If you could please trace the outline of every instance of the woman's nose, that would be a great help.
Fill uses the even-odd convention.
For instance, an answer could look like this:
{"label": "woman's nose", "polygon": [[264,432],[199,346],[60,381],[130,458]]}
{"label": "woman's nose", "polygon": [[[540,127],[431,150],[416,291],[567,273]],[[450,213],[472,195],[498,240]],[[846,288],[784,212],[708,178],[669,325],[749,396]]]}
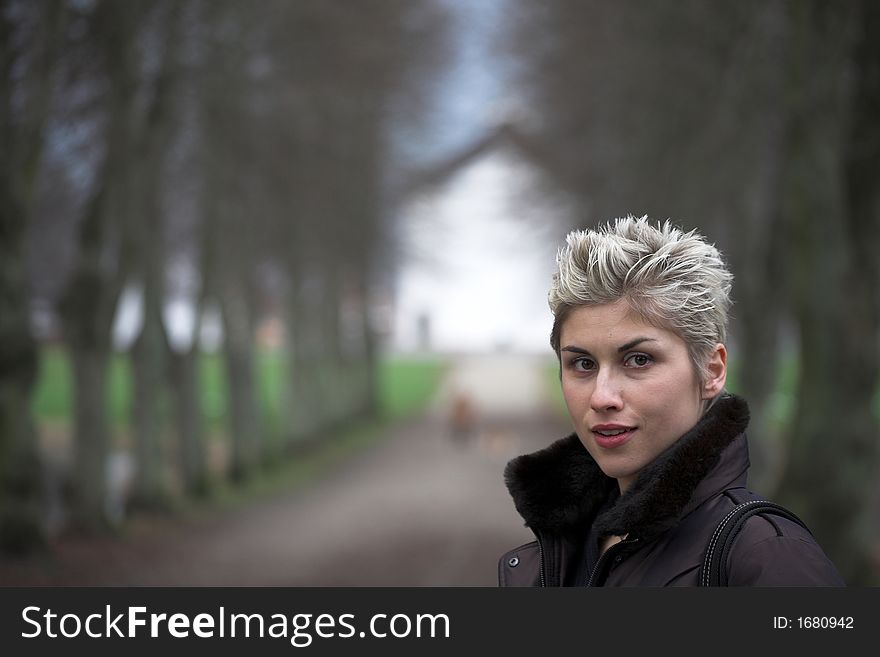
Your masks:
{"label": "woman's nose", "polygon": [[592,392],[590,400],[590,405],[593,410],[599,412],[609,410],[620,410],[622,407],[622,399],[619,386],[611,372],[600,370],[595,379],[595,385]]}

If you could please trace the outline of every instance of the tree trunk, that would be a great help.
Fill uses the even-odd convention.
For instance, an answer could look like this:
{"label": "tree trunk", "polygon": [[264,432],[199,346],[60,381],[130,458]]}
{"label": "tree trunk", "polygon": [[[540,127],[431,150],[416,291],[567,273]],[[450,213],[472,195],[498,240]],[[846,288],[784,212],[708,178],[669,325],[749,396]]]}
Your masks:
{"label": "tree trunk", "polygon": [[735,295],[736,334],[740,339],[738,361],[745,364],[739,371],[739,382],[750,407],[750,447],[752,458],[749,480],[754,490],[772,492],[777,488],[781,471],[781,427],[774,416],[779,375],[785,353],[780,348],[782,318],[790,311],[780,302],[779,284],[785,280],[784,246],[786,238],[779,220],[788,114],[785,99],[785,59],[789,36],[788,20],[782,3],[770,2],[758,8],[757,36],[766,49],[767,64],[760,73],[766,105],[758,136],[760,162],[754,176],[754,192],[747,195],[743,222],[731,222],[735,227],[734,241],[738,243],[739,257]]}
{"label": "tree trunk", "polygon": [[[36,448],[36,431],[31,410],[31,397],[37,374],[37,348],[30,331],[29,307],[24,279],[23,247],[24,215],[15,206],[6,190],[0,190],[0,259],[0,550],[17,553],[26,552],[43,543],[41,471]],[[9,178],[1,176],[0,186]]]}
{"label": "tree trunk", "polygon": [[139,13],[143,8],[124,8],[113,2],[100,2],[91,16],[93,30],[101,45],[102,63],[109,77],[106,153],[84,216],[79,227],[77,260],[60,304],[65,336],[72,355],[74,371],[76,469],[74,483],[74,520],[78,528],[89,531],[108,527],[105,473],[109,436],[106,402],[106,371],[111,351],[112,330],[116,309],[136,246],[133,242],[128,211],[130,202],[130,163],[138,65],[135,49]]}
{"label": "tree trunk", "polygon": [[93,344],[88,347],[82,346],[74,347],[71,352],[74,374],[74,413],[75,455],[74,486],[72,504],[73,525],[76,529],[86,531],[102,531],[109,527],[107,503],[106,467],[109,444],[109,430],[106,414],[107,372],[110,351],[109,344]]}
{"label": "tree trunk", "polygon": [[[875,398],[872,392],[877,389],[880,366],[880,345],[877,338],[880,325],[880,265],[877,255],[880,250],[880,193],[877,183],[880,178],[880,12],[880,6],[869,0],[861,0],[858,21],[858,33],[854,56],[854,91],[848,137],[844,143],[844,224],[852,255],[845,284],[850,302],[860,308],[859,312],[846,312],[841,318],[847,327],[845,334],[852,358],[862,366],[850,378],[851,385],[859,390],[865,413],[863,429],[853,437],[853,459],[859,462],[854,477],[847,481],[854,499],[862,503],[854,520],[851,533],[857,550],[869,554],[877,554],[880,525],[874,499],[878,492],[877,475],[880,468],[880,446]],[[860,562],[853,569],[852,580],[876,585],[880,584],[880,574],[875,561],[872,573],[870,563]]]}
{"label": "tree trunk", "polygon": [[325,263],[325,290],[321,306],[322,332],[324,345],[323,354],[323,364],[319,369],[321,376],[321,393],[325,400],[324,426],[330,429],[334,429],[344,424],[351,412],[351,401],[348,393],[347,378],[343,363],[343,359],[340,309],[341,297],[340,270],[333,261]]}
{"label": "tree trunk", "polygon": [[[21,63],[13,35],[15,28],[5,10],[0,13],[0,551],[23,553],[42,545],[45,541],[42,475],[37,444],[37,432],[31,408],[32,395],[37,375],[37,346],[31,333],[29,289],[26,280],[26,246],[35,184],[42,160],[46,121],[49,111],[54,71],[61,45],[66,16],[64,2],[54,0],[39,7],[35,30],[31,37],[25,75],[12,69]],[[16,94],[25,104],[16,111],[13,99]]]}
{"label": "tree trunk", "polygon": [[[36,433],[31,408],[31,399],[37,374],[37,348],[30,329],[30,310],[24,253],[28,218],[23,200],[18,195],[17,175],[10,157],[5,153],[0,158],[0,551],[26,553],[44,542],[41,514],[41,473],[37,456]],[[3,132],[3,147],[10,146],[11,127],[4,122],[0,127]],[[5,110],[10,99],[3,96],[0,100]],[[7,83],[6,71],[0,71]]]}
{"label": "tree trunk", "polygon": [[199,354],[196,340],[192,348],[180,353],[171,352],[170,365],[177,430],[182,483],[184,492],[199,497],[204,496],[209,492],[210,482],[206,458],[204,439],[204,427],[199,390],[198,370]]}
{"label": "tree trunk", "polygon": [[288,322],[289,330],[287,373],[288,389],[287,394],[290,417],[290,444],[294,449],[303,443],[314,439],[318,430],[320,409],[314,363],[317,347],[315,338],[316,310],[310,303],[310,297],[305,280],[306,274],[304,269],[297,266],[291,268],[292,291],[288,306]]}
{"label": "tree trunk", "polygon": [[[873,402],[878,370],[878,359],[875,286],[872,253],[864,257],[859,242],[877,234],[876,216],[847,217],[855,201],[847,188],[842,145],[848,145],[847,126],[854,108],[851,86],[852,46],[857,19],[850,12],[827,12],[820,3],[796,5],[793,90],[796,98],[785,207],[798,257],[796,308],[800,331],[800,377],[796,413],[789,437],[787,466],[779,498],[803,517],[850,584],[865,584],[868,570],[862,521],[867,494],[874,481],[877,453]],[[821,103],[803,95],[803,89],[814,88],[817,83],[826,92]]]}
{"label": "tree trunk", "polygon": [[231,437],[230,477],[235,481],[241,481],[249,475],[260,460],[261,444],[260,427],[256,393],[255,340],[249,306],[245,299],[245,294],[241,284],[235,281],[227,281],[221,300],[224,334],[223,350],[225,359],[228,385]]}
{"label": "tree trunk", "polygon": [[154,285],[148,285],[144,291],[144,322],[142,330],[131,351],[133,378],[133,398],[132,403],[133,429],[137,467],[131,506],[141,509],[160,510],[168,507],[168,492],[161,438],[161,418],[162,404],[161,394],[164,388],[166,353],[159,303]]}
{"label": "tree trunk", "polygon": [[374,313],[369,288],[369,270],[366,262],[362,262],[359,273],[359,295],[362,301],[361,327],[363,348],[362,387],[360,398],[359,414],[369,418],[377,417],[380,412],[378,381],[378,340],[374,323]]}
{"label": "tree trunk", "polygon": [[165,289],[163,229],[164,225],[162,177],[167,152],[171,144],[172,85],[177,64],[178,11],[181,6],[177,4],[167,6],[162,22],[164,42],[158,47],[161,64],[155,83],[153,96],[142,131],[135,138],[137,162],[131,165],[138,173],[132,186],[141,202],[132,211],[135,218],[134,229],[138,235],[140,272],[143,283],[143,328],[131,351],[134,374],[134,432],[138,465],[133,504],[141,508],[162,509],[167,508],[169,495],[162,444],[162,393],[164,389],[168,352],[162,314]]}

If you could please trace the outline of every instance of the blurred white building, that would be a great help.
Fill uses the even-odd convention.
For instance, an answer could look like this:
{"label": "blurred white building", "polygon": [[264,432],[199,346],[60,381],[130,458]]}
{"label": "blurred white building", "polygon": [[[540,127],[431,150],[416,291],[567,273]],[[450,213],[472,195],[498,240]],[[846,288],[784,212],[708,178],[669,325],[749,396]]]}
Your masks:
{"label": "blurred white building", "polygon": [[400,213],[406,254],[396,286],[393,326],[389,347],[396,352],[432,351],[442,353],[504,351],[548,353],[552,317],[547,304],[547,294],[555,262],[556,249],[562,238],[561,222],[554,213],[562,211],[536,201],[533,186],[535,173],[530,165],[507,149],[493,149],[466,165],[442,186],[410,203]]}

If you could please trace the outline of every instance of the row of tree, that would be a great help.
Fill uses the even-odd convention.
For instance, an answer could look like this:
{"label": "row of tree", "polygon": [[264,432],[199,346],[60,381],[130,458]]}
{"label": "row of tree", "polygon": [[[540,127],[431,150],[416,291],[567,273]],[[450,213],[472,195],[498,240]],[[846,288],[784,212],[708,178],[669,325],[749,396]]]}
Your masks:
{"label": "row of tree", "polygon": [[[877,473],[880,456],[876,407],[880,342],[880,274],[877,256],[880,239],[880,5],[869,0],[842,3],[808,0],[655,3],[645,0],[619,2],[552,0],[520,7],[508,36],[508,44],[538,43],[536,47],[516,49],[528,95],[526,120],[519,127],[530,153],[549,174],[547,192],[562,188],[576,210],[572,224],[589,225],[631,212],[699,228],[715,240],[729,258],[736,277],[733,332],[741,389],[750,401],[758,488],[771,492],[803,514],[852,584],[868,582],[878,539]],[[793,412],[785,428],[773,425],[774,401],[784,355],[794,350],[799,366]]]}
{"label": "row of tree", "polygon": [[[35,426],[30,410],[38,366],[38,346],[31,323],[32,300],[41,300],[60,319],[61,335],[72,365],[74,402],[71,512],[74,527],[95,531],[107,526],[106,462],[111,440],[106,402],[114,323],[122,294],[136,289],[142,312],[141,327],[129,351],[133,381],[132,431],[136,468],[134,504],[148,508],[163,507],[170,497],[161,417],[165,401],[173,407],[176,469],[187,493],[202,494],[210,487],[198,373],[199,319],[214,308],[222,319],[223,355],[229,387],[230,476],[235,479],[339,425],[376,412],[376,295],[393,254],[387,218],[393,177],[392,126],[415,117],[425,90],[422,80],[440,52],[443,17],[431,3],[398,0],[364,3],[266,0],[257,6],[234,0],[93,1],[89,2],[6,0],[0,4],[0,402],[0,543],[7,549],[28,549],[43,537],[42,489]],[[282,317],[286,332],[283,434],[269,442],[256,397],[256,322],[269,311]],[[198,320],[188,336],[175,339],[165,318],[172,299],[184,302]]]}

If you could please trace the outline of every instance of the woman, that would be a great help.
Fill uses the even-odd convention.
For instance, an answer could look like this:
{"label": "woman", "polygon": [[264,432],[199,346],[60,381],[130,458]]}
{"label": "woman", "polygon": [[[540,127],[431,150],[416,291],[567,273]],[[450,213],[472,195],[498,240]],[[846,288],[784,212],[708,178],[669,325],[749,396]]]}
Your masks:
{"label": "woman", "polygon": [[[559,360],[562,391],[576,432],[538,452],[516,458],[508,464],[504,477],[517,508],[538,539],[503,555],[498,566],[501,586],[698,586],[707,546],[718,523],[741,503],[761,498],[745,488],[749,463],[745,433],[750,415],[745,401],[724,391],[727,371],[726,328],[732,278],[717,250],[698,234],[628,216],[591,231],[572,231],[559,255],[548,302],[555,317],[550,342]],[[733,546],[726,567],[730,586],[844,586],[842,578],[807,529],[792,520],[764,514],[747,519]]]}

